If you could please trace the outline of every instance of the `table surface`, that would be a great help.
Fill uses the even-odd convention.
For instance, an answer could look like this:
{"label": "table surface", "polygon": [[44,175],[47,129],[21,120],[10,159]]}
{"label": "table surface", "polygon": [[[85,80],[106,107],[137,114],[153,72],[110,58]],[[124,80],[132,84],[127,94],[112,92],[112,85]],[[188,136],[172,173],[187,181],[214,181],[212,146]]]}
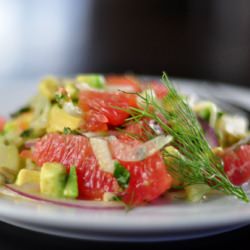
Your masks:
{"label": "table surface", "polygon": [[61,249],[59,250],[68,249],[89,249],[98,248],[99,250],[106,249],[112,250],[113,249],[131,249],[131,247],[135,247],[138,249],[177,249],[212,249],[219,245],[219,246],[223,246],[223,249],[227,249],[227,247],[240,246],[244,246],[249,243],[250,231],[250,225],[237,230],[209,237],[197,239],[172,242],[150,243],[123,243],[101,242],[88,241],[69,239],[42,234],[19,228],[0,222],[0,250],[18,250],[23,249],[27,250],[32,249],[32,250],[45,249]]}

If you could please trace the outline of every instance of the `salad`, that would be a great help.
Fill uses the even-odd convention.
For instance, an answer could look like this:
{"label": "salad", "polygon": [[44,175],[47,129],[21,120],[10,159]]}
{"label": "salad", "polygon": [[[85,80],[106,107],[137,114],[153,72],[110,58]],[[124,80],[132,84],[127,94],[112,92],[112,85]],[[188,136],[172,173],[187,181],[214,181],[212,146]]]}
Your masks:
{"label": "salad", "polygon": [[82,200],[101,201],[110,204],[117,203],[132,207],[148,204],[161,197],[168,197],[172,194],[182,199],[194,202],[209,198],[211,194],[232,195],[246,202],[249,198],[242,186],[250,180],[250,152],[248,122],[245,117],[225,113],[214,102],[198,99],[194,100],[179,93],[164,72],[161,81],[143,80],[132,75],[114,75],[82,74],[72,78],[46,77],[39,85],[37,94],[24,106],[11,115],[10,120],[0,119],[0,177],[1,191],[32,199],[52,202],[60,204],[76,204]]}

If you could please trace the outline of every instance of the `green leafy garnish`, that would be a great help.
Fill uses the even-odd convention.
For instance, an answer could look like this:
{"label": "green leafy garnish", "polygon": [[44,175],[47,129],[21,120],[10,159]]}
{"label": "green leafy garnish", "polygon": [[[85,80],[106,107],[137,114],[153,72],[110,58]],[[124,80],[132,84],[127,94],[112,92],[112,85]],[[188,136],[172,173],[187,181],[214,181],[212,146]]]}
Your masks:
{"label": "green leafy garnish", "polygon": [[129,182],[130,178],[130,174],[128,170],[122,165],[119,162],[115,161],[115,165],[114,176],[116,179],[120,187],[124,188],[124,189],[128,187]]}
{"label": "green leafy garnish", "polygon": [[72,103],[75,105],[77,105],[79,101],[79,99],[75,97],[73,98],[72,99]]}
{"label": "green leafy garnish", "polygon": [[217,119],[220,119],[224,114],[224,112],[220,111],[217,113]]}
{"label": "green leafy garnish", "polygon": [[173,175],[177,177],[186,186],[197,184],[206,184],[212,188],[227,194],[233,195],[244,201],[249,201],[248,197],[241,187],[237,187],[232,184],[227,177],[224,171],[221,159],[214,154],[205,138],[203,131],[194,113],[186,102],[170,82],[166,74],[164,72],[162,78],[163,84],[168,88],[168,94],[160,101],[154,98],[150,93],[143,97],[140,93],[135,93],[145,104],[145,109],[140,109],[131,107],[129,111],[131,115],[131,119],[138,121],[146,117],[155,120],[162,128],[165,133],[173,136],[174,140],[172,146],[176,147],[183,157],[179,157],[171,152],[163,151],[163,155],[166,160],[166,164],[169,165],[169,169]]}
{"label": "green leafy garnish", "polygon": [[72,130],[72,129],[68,127],[64,127],[63,134],[67,135],[70,134],[78,135],[82,135],[79,131],[75,130]]}
{"label": "green leafy garnish", "polygon": [[21,108],[10,115],[12,117],[10,118],[15,118],[19,116],[20,114],[25,113],[31,111],[31,107],[29,106],[25,106]]}
{"label": "green leafy garnish", "polygon": [[118,196],[113,196],[112,199],[114,201],[120,202],[122,199],[122,197]]}
{"label": "green leafy garnish", "polygon": [[54,97],[56,102],[61,109],[63,106],[63,105],[67,99],[67,95],[65,93],[61,93],[57,92]]}
{"label": "green leafy garnish", "polygon": [[34,131],[32,130],[34,129],[27,129],[23,131],[20,135],[20,137],[25,138],[33,137],[32,136]]}

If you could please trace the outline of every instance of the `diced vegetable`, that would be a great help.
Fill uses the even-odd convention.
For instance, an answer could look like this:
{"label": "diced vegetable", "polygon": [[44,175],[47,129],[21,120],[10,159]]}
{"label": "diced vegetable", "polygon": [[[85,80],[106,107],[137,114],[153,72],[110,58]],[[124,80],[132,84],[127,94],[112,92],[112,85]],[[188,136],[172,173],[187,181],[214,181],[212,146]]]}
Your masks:
{"label": "diced vegetable", "polygon": [[48,121],[49,112],[51,108],[51,104],[48,98],[42,95],[38,95],[32,100],[31,105],[34,112],[33,118],[30,127],[34,129],[39,135],[40,131],[45,131],[46,127],[47,127]]}
{"label": "diced vegetable", "polygon": [[42,81],[39,86],[39,91],[42,95],[46,97],[50,100],[52,100],[56,91],[59,86],[58,81],[55,77],[50,76],[42,80]]}
{"label": "diced vegetable", "polygon": [[20,167],[20,159],[17,147],[14,145],[8,145],[0,144],[0,166],[3,167],[10,169],[16,172],[16,174]]}
{"label": "diced vegetable", "polygon": [[13,170],[9,168],[5,167],[0,167],[0,172],[1,182],[2,184],[7,183],[13,183],[15,179],[16,175],[16,171]]}
{"label": "diced vegetable", "polygon": [[64,197],[69,198],[77,198],[79,194],[78,187],[77,175],[76,171],[76,167],[74,166],[73,165],[70,169],[70,172],[67,181],[64,191]]}
{"label": "diced vegetable", "polygon": [[16,175],[18,172],[20,168],[20,159],[17,147],[14,145],[6,145],[2,143],[0,145],[0,173],[1,183],[10,183],[14,182]]}
{"label": "diced vegetable", "polygon": [[128,170],[122,165],[118,162],[116,160],[114,164],[115,166],[114,175],[117,181],[121,188],[127,188],[129,183],[130,178],[130,174]]}
{"label": "diced vegetable", "polygon": [[17,186],[21,186],[27,184],[35,184],[39,185],[40,183],[40,172],[33,170],[25,169],[21,169],[18,175],[15,183]]}
{"label": "diced vegetable", "polygon": [[220,146],[225,147],[231,146],[232,145],[236,143],[247,135],[248,129],[248,121],[245,117],[235,116],[224,114],[217,122],[216,126],[216,130],[219,136]]}
{"label": "diced vegetable", "polygon": [[3,130],[2,137],[4,141],[8,144],[13,144],[19,147],[20,146],[23,144],[23,139],[20,135],[26,130],[28,129],[31,123],[32,119],[32,112],[27,112],[29,113],[21,113],[20,115],[13,119],[7,122],[6,123]]}
{"label": "diced vegetable", "polygon": [[66,178],[67,174],[66,173],[66,169],[62,164],[56,163],[44,163],[41,169],[40,184],[40,189],[42,194],[53,197],[63,197],[64,193],[64,189],[66,184]]}
{"label": "diced vegetable", "polygon": [[151,140],[139,145],[133,146],[120,142],[117,138],[113,136],[109,137],[110,145],[111,143],[112,150],[117,159],[122,161],[129,162],[134,162],[141,161],[147,158],[157,152],[172,141],[174,137],[170,136],[160,135]]}
{"label": "diced vegetable", "polygon": [[51,109],[49,115],[48,121],[47,132],[63,132],[65,127],[67,127],[71,129],[72,130],[79,128],[80,124],[82,119],[79,117],[73,116],[69,114],[62,109],[60,108],[56,105],[54,105]]}
{"label": "diced vegetable", "polygon": [[222,154],[222,158],[224,163],[224,169],[227,175],[231,182],[235,185],[241,185],[250,181],[250,145],[245,144],[241,145],[237,143],[236,145],[232,147],[225,150],[223,156]]}
{"label": "diced vegetable", "polygon": [[97,74],[83,74],[71,79],[50,77],[43,80],[39,86],[39,92],[28,105],[17,111],[7,123],[0,119],[0,183],[14,192],[32,199],[73,206],[79,202],[71,199],[79,199],[113,201],[120,201],[130,206],[141,205],[156,199],[170,189],[181,191],[190,202],[201,201],[211,189],[233,195],[245,201],[250,201],[243,188],[236,186],[250,181],[249,152],[250,152],[248,122],[245,118],[222,113],[213,102],[203,101],[191,103],[186,96],[179,94],[164,72],[162,79],[162,84],[152,81],[145,84],[135,77],[114,75],[104,76]]}
{"label": "diced vegetable", "polygon": [[112,158],[108,144],[108,143],[105,139],[92,137],[94,138],[90,138],[90,143],[93,151],[98,161],[98,163],[101,169],[106,172],[113,173],[114,171],[114,161]]}
{"label": "diced vegetable", "polygon": [[193,106],[193,110],[203,119],[209,122],[210,126],[214,128],[217,120],[218,115],[218,111],[219,112],[217,107],[214,103],[207,101],[202,101],[200,102],[199,102]]}
{"label": "diced vegetable", "polygon": [[74,100],[74,99],[78,98],[79,91],[76,87],[75,84],[71,83],[69,83],[65,85],[65,89],[68,94],[70,98]]}
{"label": "diced vegetable", "polygon": [[217,128],[221,128],[220,129],[225,131],[228,133],[235,135],[244,135],[247,133],[248,125],[248,121],[245,117],[237,116],[232,116],[224,114],[220,119],[218,123]]}
{"label": "diced vegetable", "polygon": [[185,188],[187,195],[187,199],[192,202],[197,202],[203,199],[206,194],[211,191],[211,187],[205,184],[196,184],[188,186]]}
{"label": "diced vegetable", "polygon": [[105,86],[105,79],[102,75],[94,74],[85,74],[83,75],[78,75],[76,79],[77,82],[84,84],[86,84],[93,88],[99,89],[103,89]]}
{"label": "diced vegetable", "polygon": [[11,144],[16,146],[18,147],[22,145],[23,144],[23,140],[20,136],[20,129],[14,127],[12,123],[11,125],[9,121],[6,125],[2,135],[0,137],[1,139],[1,143]]}

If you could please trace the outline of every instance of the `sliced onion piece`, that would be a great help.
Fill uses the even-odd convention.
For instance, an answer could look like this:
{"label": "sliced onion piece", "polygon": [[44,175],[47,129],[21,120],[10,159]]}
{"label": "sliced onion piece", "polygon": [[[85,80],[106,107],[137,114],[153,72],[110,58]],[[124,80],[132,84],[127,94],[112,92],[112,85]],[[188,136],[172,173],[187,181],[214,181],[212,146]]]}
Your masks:
{"label": "sliced onion piece", "polygon": [[101,138],[97,138],[93,137],[94,138],[90,138],[90,143],[93,151],[98,161],[99,165],[99,166],[102,170],[106,172],[113,173],[114,171],[114,161],[112,158],[108,143],[105,139]]}
{"label": "sliced onion piece", "polygon": [[1,188],[0,192],[4,194],[4,195],[11,196],[15,198],[21,197],[24,198],[33,200],[39,202],[43,202],[51,204],[56,205],[64,206],[73,208],[90,209],[117,209],[124,208],[124,205],[121,203],[109,201],[110,202],[98,201],[87,201],[81,200],[59,199],[51,198],[43,196],[37,193],[33,193],[29,192],[24,188],[11,184],[6,184],[5,186]]}
{"label": "sliced onion piece", "polygon": [[155,133],[156,135],[160,135],[164,134],[164,132],[160,125],[154,120],[149,120],[148,125]]}
{"label": "sliced onion piece", "polygon": [[156,153],[157,152],[172,141],[173,137],[169,135],[168,136],[162,135],[160,135],[155,138],[144,143],[133,146],[130,145],[119,141],[116,137],[113,136],[109,137],[110,145],[111,143],[112,150],[116,159],[127,162],[134,162],[141,161]]}

